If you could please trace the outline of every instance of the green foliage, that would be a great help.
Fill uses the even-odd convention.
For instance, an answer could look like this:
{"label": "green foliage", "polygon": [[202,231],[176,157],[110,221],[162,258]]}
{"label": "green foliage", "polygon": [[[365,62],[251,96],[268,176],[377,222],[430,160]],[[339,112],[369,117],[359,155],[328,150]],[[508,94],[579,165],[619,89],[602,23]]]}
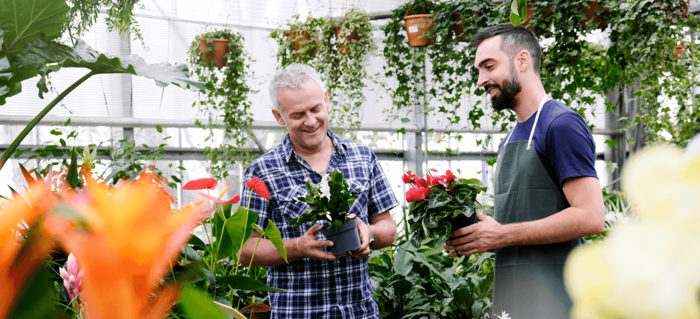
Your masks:
{"label": "green foliage", "polygon": [[451,181],[448,187],[440,184],[430,187],[430,192],[429,197],[425,200],[415,201],[409,204],[409,211],[411,223],[411,234],[410,241],[416,249],[423,246],[434,247],[440,246],[448,239],[452,229],[449,220],[461,214],[471,217],[481,205],[477,200],[477,195],[486,190],[486,189],[478,179],[458,179],[459,182]]}
{"label": "green foliage", "polygon": [[[194,123],[199,127],[208,130],[208,135],[204,142],[213,141],[216,129],[223,128],[215,123],[215,119],[222,113],[223,117],[224,142],[219,147],[206,146],[204,152],[210,163],[209,172],[214,178],[222,179],[228,176],[231,165],[237,161],[245,166],[252,157],[250,153],[246,148],[253,118],[250,109],[251,103],[248,98],[249,94],[258,92],[251,89],[248,81],[253,75],[250,69],[250,63],[254,62],[244,49],[244,38],[238,33],[227,29],[203,33],[195,37],[188,51],[188,64],[191,69],[192,75],[205,84],[205,89],[200,92],[198,100],[193,103],[193,107],[197,107],[207,121],[203,123],[198,120]],[[212,52],[216,49],[213,45],[214,39],[228,39],[227,65],[222,68],[215,67]],[[199,46],[203,40],[208,44],[206,51],[202,53]],[[204,61],[204,56],[210,57],[209,61]]]}
{"label": "green foliage", "polygon": [[307,195],[296,198],[300,202],[308,203],[309,207],[306,212],[297,218],[292,218],[288,224],[293,225],[307,223],[314,223],[321,220],[329,220],[332,228],[336,228],[346,221],[346,216],[350,208],[354,203],[358,196],[351,191],[347,182],[340,171],[332,171],[331,173],[324,176],[319,184],[313,186],[308,180],[306,183]]}
{"label": "green foliage", "polygon": [[373,288],[373,296],[380,310],[380,318],[418,318],[424,316],[435,315],[441,318],[482,318],[492,303],[493,280],[495,264],[492,252],[465,257],[452,258],[440,247],[415,249],[408,241],[380,251],[374,251],[370,254],[369,265]]}
{"label": "green foliage", "polygon": [[356,8],[352,8],[341,18],[315,18],[310,16],[304,21],[299,20],[299,15],[294,16],[285,26],[272,32],[270,37],[278,43],[277,59],[281,68],[293,63],[302,63],[311,65],[320,73],[326,87],[331,105],[330,117],[331,121],[330,125],[336,133],[348,138],[354,138],[356,131],[360,128],[362,116],[362,106],[366,99],[363,92],[367,80],[374,80],[367,70],[369,59],[378,50],[372,38],[371,15]]}
{"label": "green foliage", "polygon": [[107,14],[106,23],[109,31],[117,31],[121,34],[126,37],[128,33],[132,33],[145,46],[144,40],[137,22],[133,13],[134,7],[138,5],[140,0],[68,0],[71,4],[70,9],[66,15],[62,33],[67,33],[74,41],[78,39],[96,23],[101,9],[105,10]]}
{"label": "green foliage", "polygon": [[221,319],[225,318],[220,309],[214,304],[212,299],[202,292],[194,288],[186,286],[181,293],[180,304],[188,318],[193,319],[205,319],[203,318]]}

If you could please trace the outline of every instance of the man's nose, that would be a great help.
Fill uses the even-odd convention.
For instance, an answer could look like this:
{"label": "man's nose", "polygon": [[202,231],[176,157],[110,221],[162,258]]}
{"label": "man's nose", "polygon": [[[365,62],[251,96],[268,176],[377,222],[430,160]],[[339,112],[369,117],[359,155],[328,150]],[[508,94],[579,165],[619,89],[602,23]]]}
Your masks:
{"label": "man's nose", "polygon": [[315,127],[316,125],[317,120],[315,116],[312,115],[314,114],[307,114],[305,117],[305,122],[304,124],[309,127]]}
{"label": "man's nose", "polygon": [[481,87],[485,86],[488,82],[488,78],[487,80],[485,76],[484,77],[480,71],[479,74],[477,85],[480,87]]}

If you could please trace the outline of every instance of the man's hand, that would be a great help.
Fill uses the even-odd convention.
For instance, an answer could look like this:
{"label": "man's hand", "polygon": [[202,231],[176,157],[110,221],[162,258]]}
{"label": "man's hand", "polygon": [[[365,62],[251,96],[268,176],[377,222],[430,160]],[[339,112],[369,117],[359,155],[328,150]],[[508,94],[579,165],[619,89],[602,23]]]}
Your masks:
{"label": "man's hand", "polygon": [[[359,234],[361,242],[361,246],[357,251],[351,252],[346,253],[346,256],[361,259],[365,257],[370,254],[370,249],[369,244],[371,237],[371,233],[370,226],[366,224],[359,218],[357,218]],[[347,219],[352,219],[356,218],[356,214],[351,214],[347,216]]]}
{"label": "man's hand", "polygon": [[303,236],[297,239],[297,247],[300,253],[305,257],[312,258],[316,260],[331,261],[339,260],[339,256],[335,256],[331,253],[323,251],[322,247],[333,246],[333,242],[329,240],[317,240],[317,234],[323,227],[315,223]]}
{"label": "man's hand", "polygon": [[503,230],[503,226],[490,217],[483,215],[476,215],[480,222],[454,231],[449,235],[452,237],[461,237],[446,241],[444,248],[450,251],[450,256],[456,257],[459,255],[470,255],[490,251],[507,246],[505,242],[505,238]]}

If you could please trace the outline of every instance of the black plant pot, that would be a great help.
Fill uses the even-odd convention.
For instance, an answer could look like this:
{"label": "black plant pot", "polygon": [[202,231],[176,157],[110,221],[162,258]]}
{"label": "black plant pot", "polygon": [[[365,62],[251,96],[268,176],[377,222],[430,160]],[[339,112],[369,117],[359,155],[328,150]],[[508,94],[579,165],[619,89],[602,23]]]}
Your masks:
{"label": "black plant pot", "polygon": [[[471,216],[467,217],[465,214],[461,214],[457,216],[452,218],[446,219],[451,225],[452,226],[451,231],[453,232],[461,228],[463,228],[473,224],[478,223],[477,215],[476,212],[472,212]],[[450,237],[450,239],[459,238],[457,237]]]}
{"label": "black plant pot", "polygon": [[331,246],[331,252],[336,256],[345,255],[345,253],[355,251],[361,247],[361,243],[357,226],[357,218],[355,218],[342,224],[341,226],[336,229],[330,228],[321,230],[322,234],[327,237],[327,239],[333,242],[335,246]]}

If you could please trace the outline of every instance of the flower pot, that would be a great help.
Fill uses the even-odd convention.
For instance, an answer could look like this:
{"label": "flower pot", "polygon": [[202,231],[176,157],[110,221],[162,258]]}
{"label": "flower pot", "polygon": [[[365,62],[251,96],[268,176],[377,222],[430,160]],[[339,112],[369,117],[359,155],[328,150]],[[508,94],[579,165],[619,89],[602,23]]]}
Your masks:
{"label": "flower pot", "polygon": [[[683,0],[679,1],[678,0],[678,5],[669,5],[664,8],[662,8],[667,14],[671,14],[672,13],[676,10],[677,6],[681,4]],[[684,11],[682,15],[683,18],[688,18],[689,14],[689,12],[690,0],[686,0],[686,5]],[[663,0],[659,0],[655,1],[657,4],[661,5],[663,4]]]}
{"label": "flower pot", "polygon": [[336,256],[346,255],[344,253],[355,251],[361,247],[361,243],[358,229],[357,217],[344,223],[336,229],[330,228],[321,230],[322,234],[327,237],[327,239],[333,242],[335,244],[331,248],[331,252]]}
{"label": "flower pot", "polygon": [[[213,43],[209,44],[207,43],[207,39],[202,39],[200,43],[200,51],[203,55],[203,58],[205,62],[205,65],[209,65],[212,55],[215,60],[214,66],[219,68],[225,66],[227,63],[227,59],[226,55],[229,51],[228,46],[229,39],[214,39]],[[207,54],[207,49],[213,45],[214,50],[208,53]]]}
{"label": "flower pot", "polygon": [[[360,39],[358,35],[354,32],[350,34],[345,36],[345,43],[343,43],[337,42],[338,49],[340,53],[346,55],[350,54],[350,50],[349,45],[353,43],[357,43]],[[343,25],[342,23],[336,29],[335,34],[336,42],[339,38],[339,36],[342,30]],[[347,44],[348,46],[345,45]]]}
{"label": "flower pot", "polygon": [[[319,41],[312,41],[309,33],[305,30],[297,30],[292,27],[291,29],[284,34],[291,40],[296,52],[304,48],[310,44],[317,44]],[[315,57],[318,52],[318,45],[317,45],[312,55],[310,56]],[[292,54],[293,55],[297,54],[294,51]]]}
{"label": "flower pot", "polygon": [[684,51],[688,48],[688,46],[684,44],[681,44],[676,46],[675,53],[678,58],[679,59],[683,59],[681,56]]}
{"label": "flower pot", "polygon": [[584,21],[581,21],[581,25],[582,25],[584,29],[588,29],[589,23],[598,25],[598,29],[605,29],[607,26],[606,19],[601,15],[597,15],[596,12],[602,10],[602,8],[599,3],[599,1],[589,1],[587,6],[582,4],[582,9],[586,17]]}
{"label": "flower pot", "polygon": [[431,31],[434,25],[433,20],[433,16],[428,14],[422,14],[420,15],[415,15],[405,16],[404,18],[406,30],[409,39],[409,43],[411,47],[424,47],[432,43],[428,36],[424,33]]}
{"label": "flower pot", "polygon": [[[477,214],[473,211],[470,217],[464,214],[461,214],[457,216],[452,218],[446,219],[451,225],[452,226],[451,230],[452,232],[458,230],[458,229],[466,227],[473,224],[478,223]],[[458,237],[450,237],[450,239],[453,239]]]}
{"label": "flower pot", "polygon": [[[534,27],[528,27],[530,21],[531,21],[533,14],[532,7],[536,4],[533,2],[528,2],[527,5],[527,15],[526,19],[522,22],[522,25],[532,32],[536,33]],[[549,6],[545,8],[545,12],[544,15],[547,16],[555,10],[553,6]],[[549,32],[550,31],[545,31],[545,33]]]}

